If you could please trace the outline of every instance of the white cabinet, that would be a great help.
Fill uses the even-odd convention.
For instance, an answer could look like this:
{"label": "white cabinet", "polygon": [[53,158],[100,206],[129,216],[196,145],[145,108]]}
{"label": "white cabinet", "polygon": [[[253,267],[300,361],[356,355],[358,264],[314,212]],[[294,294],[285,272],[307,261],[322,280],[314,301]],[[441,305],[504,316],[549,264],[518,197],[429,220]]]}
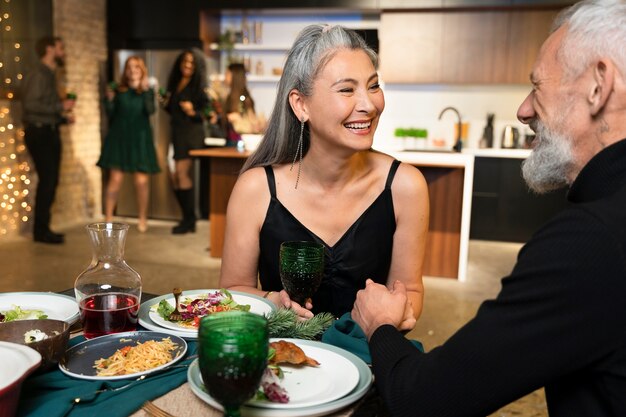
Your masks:
{"label": "white cabinet", "polygon": [[[318,9],[300,10],[249,10],[245,13],[241,10],[222,10],[216,20],[203,26],[205,32],[216,31],[210,35],[203,35],[204,49],[213,59],[211,79],[221,79],[230,60],[248,63],[249,73],[247,78],[248,86],[258,112],[269,115],[275,102],[277,84],[288,52],[300,31],[309,24],[323,24],[340,25],[354,29],[378,29],[380,13],[368,11],[322,11]],[[259,32],[250,37],[248,43],[242,43],[238,33],[235,37],[235,41],[228,50],[219,44],[219,40],[227,32],[241,32],[244,17],[250,31],[256,27]]]}
{"label": "white cabinet", "polygon": [[[256,13],[224,10],[221,15],[220,24],[220,30],[223,36],[226,32],[234,33],[236,41],[228,47],[213,41],[209,46],[209,50],[218,51],[220,58],[220,73],[223,73],[229,61],[246,63],[249,71],[248,81],[252,83],[277,81],[280,76],[286,55],[297,35],[303,28],[311,24],[337,24],[354,29],[378,29],[379,13],[346,11],[341,12],[337,11],[321,13],[317,10],[307,11],[281,10],[269,10]],[[242,32],[249,32],[248,43],[241,42]]]}

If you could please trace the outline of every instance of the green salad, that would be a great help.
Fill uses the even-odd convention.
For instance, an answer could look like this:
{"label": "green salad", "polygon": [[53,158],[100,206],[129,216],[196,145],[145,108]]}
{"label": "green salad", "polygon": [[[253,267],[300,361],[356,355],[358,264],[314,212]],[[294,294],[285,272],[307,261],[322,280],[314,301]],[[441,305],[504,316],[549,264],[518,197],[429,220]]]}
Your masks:
{"label": "green salad", "polygon": [[41,310],[26,310],[17,305],[12,305],[13,309],[6,311],[0,311],[0,322],[6,322],[18,320],[37,319],[45,319],[49,317]]}

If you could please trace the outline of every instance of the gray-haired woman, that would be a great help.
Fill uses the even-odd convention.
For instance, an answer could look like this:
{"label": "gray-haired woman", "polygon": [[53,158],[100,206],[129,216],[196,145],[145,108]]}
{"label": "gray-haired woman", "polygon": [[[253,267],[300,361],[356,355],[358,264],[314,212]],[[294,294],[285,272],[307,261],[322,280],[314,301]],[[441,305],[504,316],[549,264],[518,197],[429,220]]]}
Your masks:
{"label": "gray-haired woman", "polygon": [[[385,104],[377,72],[377,56],[355,32],[339,26],[311,25],[302,30],[289,52],[278,87],[277,100],[264,137],[256,152],[247,160],[229,201],[220,285],[266,297],[278,305],[293,309],[302,317],[311,317],[314,312],[328,311],[338,317],[351,310],[358,290],[364,287],[366,278],[370,278],[391,288],[398,279],[408,288],[414,318],[421,314],[423,293],[422,270],[429,215],[427,185],[421,173],[410,165],[401,164],[389,156],[371,149],[376,128]],[[316,295],[302,306],[292,301],[282,288],[278,269],[279,243],[290,240],[316,241],[325,245],[325,271],[323,281]],[[405,326],[411,328],[415,320],[409,320]],[[256,288],[258,279],[262,289]]]}

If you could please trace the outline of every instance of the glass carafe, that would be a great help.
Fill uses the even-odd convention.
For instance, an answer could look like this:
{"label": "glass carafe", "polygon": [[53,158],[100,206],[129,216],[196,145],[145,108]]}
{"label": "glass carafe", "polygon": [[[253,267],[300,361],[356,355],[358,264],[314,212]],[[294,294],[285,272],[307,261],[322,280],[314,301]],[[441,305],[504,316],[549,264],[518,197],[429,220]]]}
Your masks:
{"label": "glass carafe", "polygon": [[86,226],[91,241],[93,257],[91,263],[77,278],[75,282],[75,295],[78,303],[85,338],[91,338],[108,334],[136,330],[141,296],[142,285],[141,276],[124,261],[124,247],[129,225],[121,223],[94,223]]}

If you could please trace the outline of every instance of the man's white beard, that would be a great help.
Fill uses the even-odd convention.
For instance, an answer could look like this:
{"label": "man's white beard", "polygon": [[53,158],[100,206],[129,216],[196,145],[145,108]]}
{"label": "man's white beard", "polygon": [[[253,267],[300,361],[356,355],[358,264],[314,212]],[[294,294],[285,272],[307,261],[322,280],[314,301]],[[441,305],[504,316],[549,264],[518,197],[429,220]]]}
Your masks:
{"label": "man's white beard", "polygon": [[535,145],[533,150],[530,155],[522,164],[522,175],[530,189],[539,194],[543,194],[563,187],[568,185],[568,174],[573,165],[572,140],[568,135],[559,133],[549,129],[547,126],[537,119],[534,119],[530,124],[536,134]]}

